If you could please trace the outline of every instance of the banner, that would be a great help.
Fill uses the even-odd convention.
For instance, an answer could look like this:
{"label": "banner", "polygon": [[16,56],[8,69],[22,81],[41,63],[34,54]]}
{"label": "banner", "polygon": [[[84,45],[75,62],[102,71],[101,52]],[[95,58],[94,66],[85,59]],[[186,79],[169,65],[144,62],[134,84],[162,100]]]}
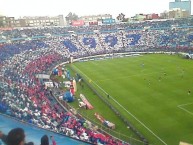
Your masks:
{"label": "banner", "polygon": [[72,21],[72,26],[83,26],[84,25],[84,21],[82,20],[78,20],[76,21]]}
{"label": "banner", "polygon": [[9,27],[5,27],[7,28],[0,28],[0,30],[13,30],[13,28]]}
{"label": "banner", "polygon": [[46,87],[50,88],[53,88],[54,87],[53,82],[45,82],[45,87],[48,88]]}
{"label": "banner", "polygon": [[80,97],[83,102],[87,105],[88,109],[92,109],[95,108],[91,105],[83,94],[80,94]]}
{"label": "banner", "polygon": [[103,19],[102,22],[104,24],[110,24],[115,23],[115,19]]}
{"label": "banner", "polygon": [[43,79],[50,79],[50,75],[42,74],[36,74],[36,78]]}
{"label": "banner", "polygon": [[94,25],[98,25],[98,24],[97,20],[96,22],[89,22],[90,27],[91,26]]}

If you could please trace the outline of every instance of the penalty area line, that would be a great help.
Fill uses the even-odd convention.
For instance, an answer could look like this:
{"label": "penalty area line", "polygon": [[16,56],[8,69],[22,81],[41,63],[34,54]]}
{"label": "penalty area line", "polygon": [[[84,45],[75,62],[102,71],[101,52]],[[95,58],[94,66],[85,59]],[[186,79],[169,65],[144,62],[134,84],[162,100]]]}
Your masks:
{"label": "penalty area line", "polygon": [[188,104],[183,104],[176,106],[179,107],[190,105],[193,104],[193,103],[186,103]]}
{"label": "penalty area line", "polygon": [[[117,101],[111,96],[110,96],[112,100],[116,103],[124,110],[130,115],[139,123],[144,127],[154,136],[165,145],[167,145],[167,143],[165,142],[158,136],[150,129],[143,123],[134,115],[130,112]],[[95,85],[107,95],[108,93],[103,89],[96,83],[93,81],[92,81]],[[78,72],[80,72],[88,79],[90,79],[88,76],[79,69],[74,65],[73,66],[78,70],[80,71]]]}
{"label": "penalty area line", "polygon": [[182,110],[193,116],[193,112],[191,112],[188,110],[182,107],[185,106],[192,105],[193,103],[188,103],[186,104],[178,105],[177,107]]}

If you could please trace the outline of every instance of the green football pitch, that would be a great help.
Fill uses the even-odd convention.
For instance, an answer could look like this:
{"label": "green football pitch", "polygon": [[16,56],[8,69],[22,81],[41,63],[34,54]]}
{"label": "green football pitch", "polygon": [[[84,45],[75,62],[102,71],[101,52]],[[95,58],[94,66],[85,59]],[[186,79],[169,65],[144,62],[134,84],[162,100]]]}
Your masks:
{"label": "green football pitch", "polygon": [[[193,143],[193,61],[185,59],[175,55],[155,54],[149,54],[136,57],[117,58],[104,60],[81,62],[72,63],[71,67],[79,73],[100,93],[104,96],[108,93],[110,97],[105,98],[118,109],[125,118],[127,118],[136,129],[147,138],[150,144],[159,145],[165,144],[170,145],[177,145],[181,141],[191,143]],[[97,112],[103,115],[112,122],[116,124],[116,128],[120,129],[119,132],[129,136],[131,135],[124,129],[127,128],[121,129],[121,124],[117,117],[113,118],[104,104],[96,99],[100,99],[95,95],[89,95],[88,99],[95,108],[93,112]]]}

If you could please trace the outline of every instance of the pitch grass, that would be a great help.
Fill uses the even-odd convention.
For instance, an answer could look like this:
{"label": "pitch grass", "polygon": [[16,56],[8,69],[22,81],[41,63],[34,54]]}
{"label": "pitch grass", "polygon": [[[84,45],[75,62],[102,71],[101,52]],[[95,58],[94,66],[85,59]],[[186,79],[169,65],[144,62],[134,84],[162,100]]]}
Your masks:
{"label": "pitch grass", "polygon": [[[193,115],[189,114],[178,107],[178,105],[190,103],[193,103],[193,61],[180,58],[181,57],[159,54],[151,54],[138,57],[132,57],[95,61],[73,63],[71,67],[84,76],[95,88],[105,96],[103,91],[107,92],[112,97],[108,100],[118,109],[150,142],[150,144],[161,145],[161,144],[176,145],[181,141],[193,143]],[[116,124],[116,128],[121,128],[122,123],[120,121],[117,117],[112,118],[110,111],[107,109],[106,105],[101,103],[95,95],[87,95],[88,98],[100,114],[104,115],[104,117]],[[131,112],[139,121],[136,121],[127,111]],[[131,134],[126,131],[122,132],[119,130],[120,132],[130,136]],[[191,94],[188,96],[188,90],[191,90]],[[117,101],[120,105],[114,102],[113,99]],[[125,111],[121,106],[125,107]],[[103,90],[98,87],[99,85]],[[193,111],[192,109],[188,111]]]}

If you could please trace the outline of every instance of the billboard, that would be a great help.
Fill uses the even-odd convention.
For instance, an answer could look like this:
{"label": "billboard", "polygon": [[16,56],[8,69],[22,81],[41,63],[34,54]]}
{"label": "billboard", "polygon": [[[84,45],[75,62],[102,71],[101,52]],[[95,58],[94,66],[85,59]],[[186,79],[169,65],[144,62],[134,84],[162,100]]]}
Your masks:
{"label": "billboard", "polygon": [[13,28],[9,27],[5,27],[7,28],[0,28],[0,30],[5,30],[3,31],[9,30],[13,30]]}
{"label": "billboard", "polygon": [[91,26],[94,25],[98,25],[98,22],[96,21],[92,21],[94,22],[89,22],[90,27]]}
{"label": "billboard", "polygon": [[110,24],[115,23],[115,19],[103,19],[102,22],[104,24]]}
{"label": "billboard", "polygon": [[36,74],[36,78],[43,79],[50,79],[50,75],[42,74]]}
{"label": "billboard", "polygon": [[82,20],[78,20],[76,21],[72,21],[72,26],[83,26],[84,25],[84,21]]}

